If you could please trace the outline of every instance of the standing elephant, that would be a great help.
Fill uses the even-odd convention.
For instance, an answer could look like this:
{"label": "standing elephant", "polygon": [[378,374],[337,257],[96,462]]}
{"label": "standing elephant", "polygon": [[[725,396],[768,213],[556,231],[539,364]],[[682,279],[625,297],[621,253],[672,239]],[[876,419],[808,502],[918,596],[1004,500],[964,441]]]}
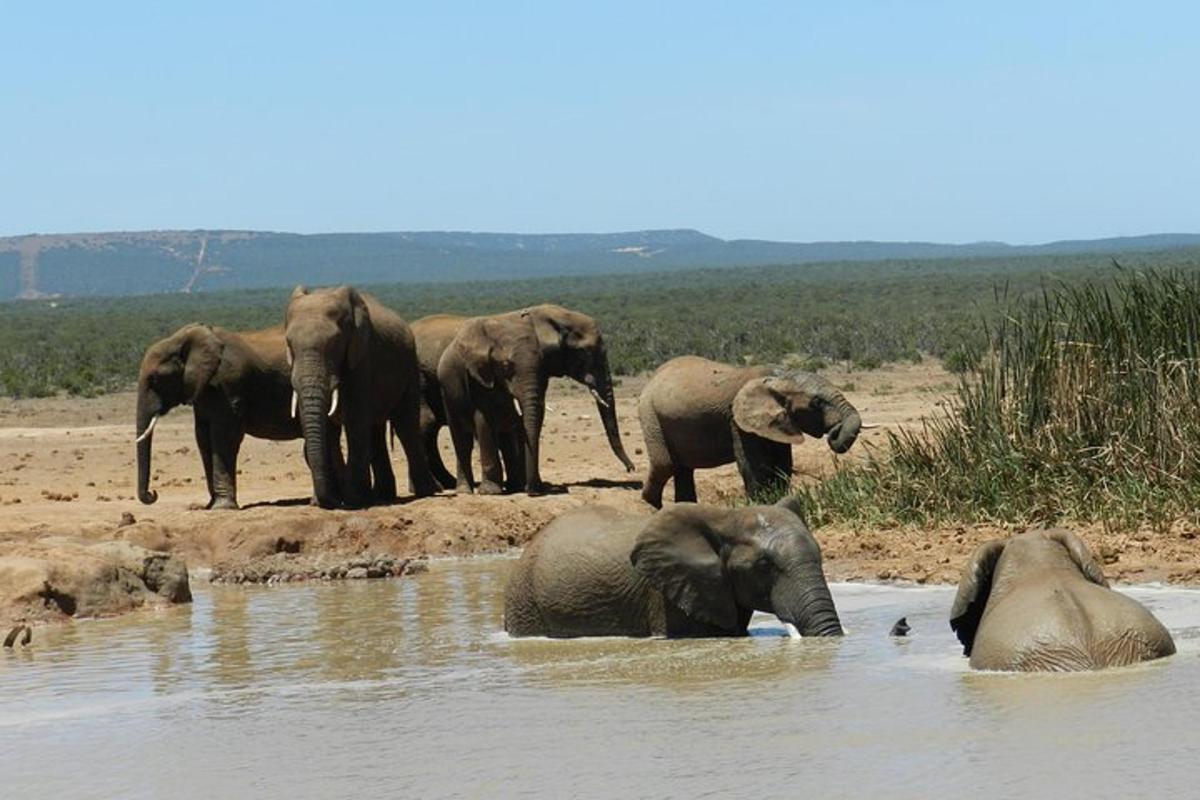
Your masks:
{"label": "standing elephant", "polygon": [[438,435],[442,427],[448,423],[440,384],[437,374],[438,365],[442,355],[468,318],[449,314],[438,314],[424,317],[411,323],[411,328],[415,339],[416,349],[422,384],[422,398],[420,422],[420,432],[433,477],[445,489],[454,489],[456,481],[444,465],[438,446]]}
{"label": "standing elephant", "polygon": [[[387,447],[386,426],[390,421],[404,448],[415,495],[426,496],[437,491],[419,434],[420,379],[413,333],[406,322],[372,297],[347,286],[312,290],[299,286],[293,291],[286,311],[285,332],[294,403],[300,417],[306,455],[313,479],[315,501],[323,507],[362,506],[372,502],[392,502],[396,496],[395,480]],[[347,469],[344,492],[339,496],[328,454],[326,418],[339,411],[347,442]]]}
{"label": "standing elephant", "polygon": [[[208,508],[237,508],[237,457],[244,435],[276,440],[300,438],[300,425],[289,413],[290,381],[283,330],[279,327],[259,331],[239,333],[199,324],[190,324],[147,348],[139,373],[136,415],[138,497],[143,504],[155,503],[158,494],[149,488],[153,431],[159,417],[180,405],[192,405],[196,440],[203,464],[209,496]],[[338,462],[342,459],[334,437],[331,457]]]}
{"label": "standing elephant", "polygon": [[820,547],[787,500],[776,505],[735,508],[681,505],[647,516],[628,514],[603,506],[587,506],[556,517],[528,543],[509,580],[505,595],[505,629],[512,636],[725,636],[745,634],[754,609],[772,613],[804,635],[839,636],[843,632],[823,571]]}
{"label": "standing elephant", "polygon": [[[475,490],[470,458],[476,431],[476,412],[480,412],[492,435],[479,435],[483,473],[480,493],[503,492],[498,459],[489,450],[494,442],[500,442],[509,471],[509,490],[545,491],[539,468],[539,440],[545,412],[545,397],[550,377],[567,376],[586,386],[594,395],[611,449],[628,471],[634,470],[621,441],[606,350],[597,322],[589,316],[548,303],[500,315],[474,318],[464,323],[439,361],[438,372],[455,449],[458,470],[457,491],[468,492]],[[519,416],[514,408],[514,399],[520,410]]]}
{"label": "standing elephant", "polygon": [[1162,624],[1141,604],[1109,588],[1100,565],[1083,541],[1066,530],[1037,530],[979,546],[965,565],[949,621],[974,669],[1020,671],[1079,671],[1121,666],[1174,654],[1174,641]]}
{"label": "standing elephant", "polygon": [[650,464],[641,495],[650,505],[661,507],[665,482],[674,477],[676,502],[696,502],[694,469],[714,467],[736,461],[748,496],[753,497],[759,490],[792,476],[792,445],[807,436],[826,436],[831,450],[843,454],[854,444],[862,425],[858,412],[830,382],[815,374],[777,367],[734,367],[695,356],[682,356],[664,363],[646,384],[639,398],[639,414]]}

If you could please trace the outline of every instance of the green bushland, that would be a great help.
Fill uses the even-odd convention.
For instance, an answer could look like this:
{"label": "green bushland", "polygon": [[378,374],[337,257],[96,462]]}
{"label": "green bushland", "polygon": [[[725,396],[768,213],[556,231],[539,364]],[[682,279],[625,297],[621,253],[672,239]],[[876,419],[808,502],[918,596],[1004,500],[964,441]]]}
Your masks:
{"label": "green bushland", "polygon": [[926,419],[923,430],[889,433],[887,446],[861,463],[841,469],[824,482],[800,489],[813,525],[838,521],[878,525],[913,523],[1102,521],[1114,527],[1157,526],[1200,516],[1200,282],[1198,272],[1176,270],[1143,272],[1123,270],[1105,284],[1054,285],[1032,298],[1001,304],[1003,313],[992,315],[979,364],[966,375],[948,412]]}
{"label": "green bushland", "polygon": [[[948,359],[954,368],[966,370],[986,339],[985,321],[994,317],[994,292],[1001,286],[1010,299],[1039,293],[1048,280],[1077,284],[1088,279],[1107,281],[1115,274],[1108,255],[1055,255],[1051,256],[822,263],[613,276],[607,275],[474,283],[400,284],[364,287],[410,320],[437,311],[472,315],[509,310],[540,302],[557,302],[599,318],[609,344],[611,366],[618,375],[650,370],[672,357],[691,352],[726,362],[770,362],[789,357],[813,366],[842,361],[866,369],[888,361],[917,360],[925,354]],[[0,303],[0,394],[21,397],[65,393],[92,395],[131,387],[145,347],[186,323],[199,321],[235,329],[251,329],[281,323],[289,288],[194,294],[166,294],[117,298],[74,298]],[[1200,263],[1200,250],[1194,248],[1122,255],[1122,263],[1130,267],[1188,269]]]}

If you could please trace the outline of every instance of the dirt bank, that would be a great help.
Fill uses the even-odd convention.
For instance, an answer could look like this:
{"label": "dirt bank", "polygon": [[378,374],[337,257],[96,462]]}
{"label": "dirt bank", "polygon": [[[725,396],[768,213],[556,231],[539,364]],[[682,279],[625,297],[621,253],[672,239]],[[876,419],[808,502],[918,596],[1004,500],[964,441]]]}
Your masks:
{"label": "dirt bank", "polygon": [[[93,399],[0,400],[0,557],[50,536],[86,542],[120,541],[182,557],[192,569],[214,567],[220,572],[261,574],[263,559],[300,563],[307,569],[337,569],[366,556],[398,562],[416,557],[489,553],[519,546],[556,514],[585,503],[598,502],[649,514],[639,495],[641,473],[626,474],[608,447],[591,398],[574,384],[558,380],[552,385],[543,442],[543,476],[562,491],[542,497],[491,497],[443,495],[360,511],[324,511],[307,504],[311,485],[299,442],[274,442],[246,439],[239,461],[239,512],[210,512],[199,509],[207,498],[189,410],[181,408],[162,420],[155,434],[152,484],[160,493],[153,507],[136,502],[132,393]],[[964,557],[977,543],[1006,533],[988,526],[955,529],[819,530],[831,578],[954,582]],[[890,427],[915,425],[953,390],[954,378],[928,362],[867,372],[829,372],[868,421]],[[1110,533],[1097,529],[1080,531],[1105,557],[1109,574],[1118,580],[1200,582],[1195,531],[1180,530],[1169,536]],[[854,459],[885,438],[883,428],[866,432],[848,456],[835,457],[821,441],[795,448],[797,471],[806,480],[829,473],[837,458]],[[626,379],[617,389],[619,419],[628,450],[640,470],[645,466],[635,400],[643,379]],[[740,495],[740,481],[732,465],[696,475],[701,501],[726,502]],[[403,457],[394,457],[399,486],[406,485]],[[447,434],[443,434],[443,460],[453,465]]]}

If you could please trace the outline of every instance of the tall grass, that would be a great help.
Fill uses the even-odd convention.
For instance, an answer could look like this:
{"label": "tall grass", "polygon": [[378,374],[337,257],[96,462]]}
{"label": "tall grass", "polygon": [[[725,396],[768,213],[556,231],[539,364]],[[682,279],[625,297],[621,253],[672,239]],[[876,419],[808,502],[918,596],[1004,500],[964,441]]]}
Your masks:
{"label": "tall grass", "polygon": [[1200,275],[1176,272],[1121,273],[1107,284],[1056,285],[994,317],[988,325],[988,347],[975,370],[964,378],[948,411],[925,421],[923,430],[891,433],[885,453],[840,471],[824,483],[801,490],[813,523],[847,520],[869,523],[1105,521],[1121,527],[1141,525],[1162,526],[1181,518],[1196,518],[1200,507]]}

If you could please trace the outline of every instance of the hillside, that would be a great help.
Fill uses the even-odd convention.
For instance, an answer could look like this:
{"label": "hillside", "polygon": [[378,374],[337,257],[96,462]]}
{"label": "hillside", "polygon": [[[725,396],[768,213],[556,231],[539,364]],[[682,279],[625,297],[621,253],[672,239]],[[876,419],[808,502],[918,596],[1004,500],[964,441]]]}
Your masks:
{"label": "hillside", "polygon": [[600,234],[533,235],[450,232],[294,234],[266,232],[196,230],[39,235],[0,238],[0,300],[57,296],[121,296],[169,292],[197,292],[288,286],[292,284],[454,282],[598,274],[643,273],[705,267],[756,266],[821,262],[1029,256],[1144,252],[1200,245],[1200,234],[1169,234],[1016,246],[993,242],[956,245],[919,242],[823,242],[803,243],[720,239],[692,230],[661,230]]}

